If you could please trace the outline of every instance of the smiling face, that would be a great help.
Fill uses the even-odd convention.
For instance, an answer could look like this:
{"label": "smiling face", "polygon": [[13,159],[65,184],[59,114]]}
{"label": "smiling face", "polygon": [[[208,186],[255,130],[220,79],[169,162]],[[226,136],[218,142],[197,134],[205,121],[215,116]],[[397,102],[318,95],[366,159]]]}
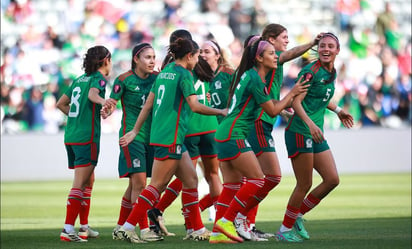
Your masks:
{"label": "smiling face", "polygon": [[155,52],[153,48],[146,48],[137,56],[135,58],[136,65],[136,69],[144,74],[149,74],[153,72],[155,64]]}
{"label": "smiling face", "polygon": [[276,38],[271,36],[269,37],[268,41],[274,46],[277,51],[281,51],[283,52],[287,50],[287,46],[289,42],[288,34],[287,30],[285,30],[279,34]]}
{"label": "smiling face", "polygon": [[319,41],[318,48],[318,53],[319,59],[323,65],[331,65],[333,66],[336,56],[339,52],[340,50],[338,46],[338,42],[333,38],[329,36],[325,36]]}
{"label": "smiling face", "polygon": [[201,47],[200,54],[200,55],[212,68],[217,66],[218,65],[218,61],[220,57],[220,56],[210,45],[206,44],[205,44]]}

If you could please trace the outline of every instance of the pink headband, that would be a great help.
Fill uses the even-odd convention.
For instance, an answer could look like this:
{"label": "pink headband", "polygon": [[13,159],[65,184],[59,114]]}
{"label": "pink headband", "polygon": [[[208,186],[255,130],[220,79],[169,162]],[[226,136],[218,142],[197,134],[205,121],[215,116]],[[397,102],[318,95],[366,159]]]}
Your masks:
{"label": "pink headband", "polygon": [[207,45],[213,48],[217,54],[220,54],[220,50],[218,48],[215,43],[209,40],[207,41],[206,42],[205,40],[204,45]]}
{"label": "pink headband", "polygon": [[254,42],[260,38],[260,36],[256,35],[251,38],[250,39],[248,42],[247,46],[249,46],[254,43]]}
{"label": "pink headband", "polygon": [[146,45],[141,48],[135,53],[134,57],[137,57],[143,50],[144,49],[148,48],[152,48],[150,45]]}
{"label": "pink headband", "polygon": [[260,55],[264,52],[265,48],[269,45],[272,45],[268,42],[263,40],[261,41],[259,41],[258,47],[256,52],[256,56]]}
{"label": "pink headband", "polygon": [[324,33],[321,39],[322,39],[326,37],[330,37],[335,40],[337,44],[337,48],[341,47],[340,46],[340,44],[338,38],[333,33],[327,32],[328,33]]}

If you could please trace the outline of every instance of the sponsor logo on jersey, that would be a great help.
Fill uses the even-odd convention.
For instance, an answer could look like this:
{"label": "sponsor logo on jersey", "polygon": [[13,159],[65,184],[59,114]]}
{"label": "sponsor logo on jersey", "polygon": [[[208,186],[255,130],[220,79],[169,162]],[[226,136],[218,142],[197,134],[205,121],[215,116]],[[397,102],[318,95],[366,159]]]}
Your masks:
{"label": "sponsor logo on jersey", "polygon": [[136,158],[136,159],[133,160],[133,167],[136,168],[140,168],[141,166],[140,160]]}
{"label": "sponsor logo on jersey", "polygon": [[119,93],[121,89],[121,86],[116,84],[115,86],[114,84],[114,93]]}
{"label": "sponsor logo on jersey", "polygon": [[222,87],[222,85],[220,81],[216,81],[215,84],[215,88],[217,89],[221,89]]}
{"label": "sponsor logo on jersey", "polygon": [[311,138],[307,138],[309,139],[306,139],[306,148],[312,148],[312,144],[313,142]]}

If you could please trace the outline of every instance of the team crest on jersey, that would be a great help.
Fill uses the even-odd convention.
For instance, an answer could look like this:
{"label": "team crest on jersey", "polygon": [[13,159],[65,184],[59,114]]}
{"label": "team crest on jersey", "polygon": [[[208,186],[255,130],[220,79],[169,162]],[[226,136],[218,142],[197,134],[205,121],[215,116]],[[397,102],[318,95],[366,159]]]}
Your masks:
{"label": "team crest on jersey", "polygon": [[217,89],[221,89],[222,87],[222,85],[220,81],[216,81],[215,84],[215,88]]}
{"label": "team crest on jersey", "polygon": [[275,147],[275,144],[273,139],[269,139],[268,143],[269,141],[269,146],[271,147]]}
{"label": "team crest on jersey", "polygon": [[269,95],[269,92],[266,86],[265,86],[263,90],[263,91],[265,95]]}
{"label": "team crest on jersey", "polygon": [[139,159],[137,159],[137,158],[133,160],[133,167],[136,168],[140,168],[141,167],[141,163]]}
{"label": "team crest on jersey", "polygon": [[306,148],[312,148],[312,143],[313,143],[312,139],[308,138],[306,141]]}
{"label": "team crest on jersey", "polygon": [[106,83],[104,80],[100,80],[99,83],[99,84],[101,87],[105,87]]}
{"label": "team crest on jersey", "polygon": [[182,149],[180,145],[177,145],[176,148],[176,154],[181,154],[181,151]]}
{"label": "team crest on jersey", "polygon": [[119,93],[121,89],[121,86],[116,84],[115,86],[114,84],[114,93]]}

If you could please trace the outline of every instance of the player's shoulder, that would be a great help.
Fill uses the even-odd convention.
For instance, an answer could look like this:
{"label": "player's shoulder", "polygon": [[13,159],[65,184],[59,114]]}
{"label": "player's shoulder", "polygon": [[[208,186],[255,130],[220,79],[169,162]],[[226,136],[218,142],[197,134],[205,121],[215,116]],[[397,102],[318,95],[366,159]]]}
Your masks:
{"label": "player's shoulder", "polygon": [[128,71],[123,73],[118,76],[117,79],[119,81],[123,81],[132,75],[133,75],[133,71],[131,70]]}
{"label": "player's shoulder", "polygon": [[231,75],[233,75],[235,71],[233,71],[235,70],[229,67],[225,66],[221,68],[221,72]]}

